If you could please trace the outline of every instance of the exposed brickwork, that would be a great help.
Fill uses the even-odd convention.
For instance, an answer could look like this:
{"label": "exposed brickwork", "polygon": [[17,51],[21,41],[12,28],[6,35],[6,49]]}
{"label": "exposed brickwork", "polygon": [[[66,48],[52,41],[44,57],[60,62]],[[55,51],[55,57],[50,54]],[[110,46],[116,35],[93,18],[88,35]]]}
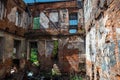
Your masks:
{"label": "exposed brickwork", "polygon": [[[66,72],[69,73],[67,72],[72,73],[79,72],[81,68],[79,66],[80,63],[85,63],[85,59],[83,59],[85,57],[81,57],[81,54],[85,55],[84,54],[84,46],[83,47],[82,42],[84,44],[84,42],[80,37],[76,36],[71,36],[73,37],[65,38],[61,38],[59,41],[59,61],[60,67],[62,72]],[[81,61],[78,60],[80,60],[81,58]]]}
{"label": "exposed brickwork", "polygon": [[63,72],[68,72],[66,73],[71,72],[72,73],[80,71],[79,70],[79,66],[78,68],[79,62],[79,58],[78,51],[79,50],[75,49],[68,50],[64,48],[63,51],[64,52],[59,54],[61,54],[59,61],[60,60],[61,65],[60,69],[61,68]]}
{"label": "exposed brickwork", "polygon": [[[0,21],[0,29],[4,30],[5,31],[9,32],[16,35],[23,36],[24,36],[25,31],[26,33],[26,28],[31,25],[29,24],[31,23],[30,20],[30,18],[28,14],[25,10],[26,10],[26,6],[24,2],[22,0],[16,1],[18,0],[9,0],[3,1],[1,0],[3,5],[4,5],[3,12],[3,14],[4,12],[3,17]],[[16,25],[16,20],[17,22],[16,18],[17,16],[16,12],[19,11],[21,14],[20,18],[21,20],[21,24],[20,25]],[[27,22],[27,18],[29,18],[29,23]],[[19,7],[18,5],[19,3]]]}
{"label": "exposed brickwork", "polygon": [[[23,58],[25,58],[26,53],[25,38],[23,38],[25,32],[27,27],[28,27],[27,22],[26,25],[24,23],[26,22],[26,18],[27,17],[29,18],[28,13],[24,10],[26,10],[26,6],[24,2],[21,0],[0,0],[0,6],[3,5],[1,9],[1,12],[2,16],[1,14],[0,25],[0,38],[3,39],[3,42],[0,42],[1,43],[3,44],[0,47],[1,47],[0,49],[2,53],[0,53],[1,54],[0,61],[0,79],[2,80],[1,78],[5,77],[6,75],[10,75],[10,71],[13,65],[14,65],[12,60],[13,60],[14,43],[14,40],[16,40],[20,41],[19,50],[18,54],[15,54],[18,56],[15,58],[20,59],[21,59],[20,62],[19,69],[23,69],[25,66],[25,62]],[[19,10],[21,13],[21,24],[19,25],[16,24],[17,20],[17,16],[16,12]],[[24,15],[25,15],[27,16],[25,17]]]}
{"label": "exposed brickwork", "polygon": [[10,72],[10,70],[13,64],[12,62],[13,56],[14,41],[16,39],[17,39],[21,41],[21,43],[20,52],[18,54],[20,55],[16,58],[21,59],[22,59],[22,61],[24,62],[20,63],[20,65],[21,63],[20,68],[23,69],[25,65],[24,59],[21,58],[24,58],[26,54],[24,53],[26,53],[25,46],[26,48],[25,43],[25,39],[21,37],[17,37],[13,35],[11,35],[5,32],[1,31],[0,34],[1,32],[1,36],[0,37],[4,38],[4,45],[0,47],[3,47],[3,50],[1,51],[5,52],[1,55],[1,64],[0,68],[1,66],[0,70],[2,70],[0,74],[1,77],[4,77],[6,75],[4,74],[9,74]]}
{"label": "exposed brickwork", "polygon": [[[31,12],[32,13],[29,13],[29,12],[26,5],[23,1],[24,0],[0,0],[4,6],[1,11],[4,11],[0,13],[0,39],[5,38],[2,40],[0,40],[0,44],[4,40],[4,44],[3,48],[0,48],[1,52],[3,51],[3,55],[2,53],[0,57],[1,62],[0,67],[0,78],[6,76],[4,75],[10,74],[10,70],[11,68],[15,63],[12,62],[17,61],[18,61],[17,69],[22,73],[26,65],[27,70],[31,70],[37,74],[39,73],[38,68],[38,67],[32,65],[32,64],[29,60],[31,51],[30,42],[34,41],[37,42],[38,52],[38,59],[40,64],[39,69],[44,71],[51,71],[53,67],[53,65],[57,65],[55,66],[60,69],[61,72],[70,73],[77,73],[83,70],[85,73],[85,48],[84,43],[85,45],[84,38],[84,31],[85,31],[83,27],[84,26],[83,13],[83,9],[78,7],[77,2],[76,0],[70,1],[51,3],[45,3],[41,4],[41,3],[30,5],[29,5]],[[69,21],[70,16],[68,15],[75,13],[74,17],[78,18],[76,19],[72,19],[76,21],[76,23],[72,25],[71,26],[76,29],[76,33],[74,34],[70,33],[69,31],[70,27],[70,20]],[[54,44],[53,43],[54,40],[58,40],[58,60],[54,60],[53,53]],[[33,18],[36,17],[36,16],[40,18],[39,22],[41,27],[40,29],[33,30]],[[16,54],[12,55],[14,54],[12,53],[18,53]],[[79,3],[82,4],[82,3],[83,2]]]}
{"label": "exposed brickwork", "polygon": [[[27,41],[37,41],[38,43],[38,49],[40,65],[41,70],[51,70],[51,69],[55,63],[61,71],[62,72],[70,73],[79,72],[80,70],[79,63],[84,64],[85,62],[85,57],[84,52],[85,54],[84,38],[85,34],[84,36],[85,29],[84,31],[83,9],[82,8],[78,8],[77,1],[73,0],[75,1],[56,2],[54,3],[42,3],[30,4],[28,5],[30,8],[33,18],[34,18],[38,17],[40,20],[40,24],[39,28],[35,30],[35,28],[33,31],[34,26],[30,27],[27,33],[26,32],[26,36],[29,40]],[[73,34],[69,32],[70,26],[70,19],[69,21],[70,16],[68,16],[72,13],[76,13],[77,15],[77,23],[76,30],[77,30],[75,34]],[[49,41],[53,41],[54,40],[58,40],[59,45],[58,50],[58,60],[53,60],[52,57],[53,57],[51,49],[52,50],[53,50],[52,46],[53,46],[52,42],[47,45],[48,40]],[[28,49],[28,56],[29,54],[29,47]],[[26,46],[29,46],[29,42],[28,45]],[[82,5],[82,2],[81,3]]]}
{"label": "exposed brickwork", "polygon": [[86,62],[87,74],[90,78],[90,80],[119,80],[120,70],[120,66],[119,61],[120,63],[119,56],[119,49],[118,45],[119,37],[117,37],[118,33],[116,31],[120,32],[118,31],[120,24],[119,25],[120,13],[120,4],[119,6],[120,1],[118,0],[85,0],[84,3],[84,15],[85,19],[86,37]]}
{"label": "exposed brickwork", "polygon": [[[28,5],[31,11],[33,18],[35,17],[39,17],[40,19],[40,29],[34,30],[33,31],[33,26],[29,28],[31,29],[25,34],[29,37],[30,36],[31,38],[32,34],[30,33],[33,33],[33,37],[37,36],[46,35],[69,35],[69,30],[70,26],[68,25],[70,25],[69,18],[69,14],[73,13],[77,13],[78,20],[77,25],[77,30],[76,34],[79,34],[83,35],[85,30],[84,31],[83,24],[84,23],[83,20],[84,22],[83,17],[83,9],[78,7],[77,2],[78,1],[73,0],[75,1],[55,2],[57,3],[38,3],[36,4]],[[52,21],[52,19],[55,20],[53,19],[58,19],[57,22]],[[51,12],[52,14],[53,12],[54,16],[50,17]],[[56,14],[54,13],[58,13],[58,17]],[[81,4],[83,4],[82,1]]]}

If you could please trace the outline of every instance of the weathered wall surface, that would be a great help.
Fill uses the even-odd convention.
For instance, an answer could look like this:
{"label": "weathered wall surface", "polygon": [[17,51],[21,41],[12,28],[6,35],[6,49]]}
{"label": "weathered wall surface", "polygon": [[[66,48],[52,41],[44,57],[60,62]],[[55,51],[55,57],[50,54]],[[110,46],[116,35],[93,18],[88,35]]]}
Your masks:
{"label": "weathered wall surface", "polygon": [[[83,21],[83,9],[78,7],[77,2],[78,1],[67,1],[65,2],[48,3],[39,4],[41,3],[30,5],[29,5],[33,18],[37,18],[36,17],[40,20],[38,20],[39,23],[37,24],[40,24],[38,28],[37,27],[36,32],[35,34],[35,30],[30,30],[35,28],[34,27],[34,26],[32,26],[28,33],[28,34],[33,32],[34,35],[40,34],[43,35],[41,34],[54,35],[62,34],[65,35],[69,35],[70,33],[70,29],[73,29],[76,30],[75,34],[84,34]],[[71,25],[70,22],[70,16],[71,12],[73,15],[73,13],[77,14],[77,19],[75,19],[76,21],[75,26],[73,23],[72,28],[69,26]],[[82,0],[80,3],[81,4],[83,4]],[[73,22],[74,20],[73,18],[72,22],[75,23]],[[34,21],[33,24],[34,25]],[[31,33],[30,35],[32,35]]]}
{"label": "weathered wall surface", "polygon": [[59,61],[60,67],[62,72],[67,72],[71,73],[78,72],[81,70],[82,70],[79,65],[79,64],[84,63],[85,63],[85,57],[84,53],[85,55],[84,41],[81,37],[77,36],[72,36],[70,37],[64,37],[59,39]]}
{"label": "weathered wall surface", "polygon": [[52,57],[51,59],[53,52],[52,54],[54,46],[53,41],[54,40],[41,40],[39,41],[38,42],[38,50],[39,54],[40,68],[42,70],[51,71],[51,69],[53,66],[53,62]]}
{"label": "weathered wall surface", "polygon": [[22,36],[24,36],[25,31],[26,33],[26,27],[27,29],[29,25],[30,26],[32,18],[30,16],[28,12],[28,8],[27,10],[25,3],[21,0],[17,1],[18,0],[12,1],[14,0],[5,0],[7,1],[0,0],[0,6],[1,4],[0,9],[0,13],[1,11],[0,16],[0,29],[4,30],[5,31],[10,32],[10,33]]}
{"label": "weathered wall surface", "polygon": [[[74,1],[63,1],[63,2],[56,2],[56,3],[44,3],[44,4],[42,4],[41,5],[38,3],[38,4],[37,3],[35,7],[33,6],[34,4],[32,5],[30,4],[30,5],[28,4],[30,6],[32,12],[34,12],[33,15],[36,15],[34,13],[36,13],[34,11],[37,11],[40,10],[40,11],[43,11],[43,10],[51,10],[51,9],[56,9],[56,10],[61,8],[61,9],[70,8],[71,7],[71,8],[77,7],[77,2],[75,0]],[[53,4],[51,5],[51,4]],[[36,8],[35,8],[36,7]]]}
{"label": "weathered wall surface", "polygon": [[[19,36],[24,36],[24,34],[26,30],[30,24],[31,23],[30,21],[31,17],[29,16],[27,10],[26,12],[26,7],[25,3],[21,0],[17,1],[19,0],[0,0],[0,40],[1,38],[0,43],[1,43],[0,46],[0,55],[1,53],[0,62],[0,79],[5,76],[5,75],[10,73],[10,70],[13,64],[13,61],[11,60],[15,59],[13,58],[21,60],[20,61],[20,65],[19,68],[24,68],[25,64],[24,66],[24,60],[21,59],[25,58],[26,53],[25,38]],[[14,48],[15,40],[19,41],[21,43],[17,43],[19,44],[19,50],[16,50],[16,58],[14,57],[13,52],[14,54]],[[17,13],[19,12],[20,14]],[[18,18],[19,15],[19,20]]]}
{"label": "weathered wall surface", "polygon": [[84,3],[84,16],[85,20],[86,36],[86,67],[87,71],[86,71],[89,78],[88,80],[120,80],[120,59],[119,40],[119,36],[120,18],[120,0],[85,0]]}
{"label": "weathered wall surface", "polygon": [[[0,64],[1,62],[0,66],[1,64],[0,69],[0,78],[4,77],[6,73],[9,73],[12,65],[13,65],[12,61],[13,57],[14,41],[15,40],[19,40],[21,42],[20,47],[20,48],[17,59],[21,59],[25,57],[26,49],[25,51],[26,47],[25,49],[25,43],[24,45],[25,41],[25,38],[20,37],[12,35],[2,31],[0,31],[0,38],[3,38],[4,39],[3,43],[4,45],[3,46],[1,45],[3,53],[0,54],[2,54],[0,58],[1,61]],[[23,69],[23,66],[25,65],[21,65],[20,67],[21,69],[21,66],[22,66]],[[24,63],[20,63],[22,64]]]}
{"label": "weathered wall surface", "polygon": [[[61,71],[61,72],[65,73],[64,72],[70,73],[79,72],[83,70],[79,67],[83,64],[85,64],[85,54],[84,56],[85,50],[84,52],[85,48],[84,43],[85,43],[83,38],[84,36],[84,30],[83,26],[84,24],[83,13],[83,9],[78,7],[77,2],[78,1],[66,1],[64,2],[49,3],[37,4],[29,5],[30,9],[32,13],[33,18],[38,18],[38,24],[40,24],[39,28],[38,28],[35,30],[34,26],[32,27],[31,28],[26,35],[27,39],[28,37],[28,41],[30,40],[37,41],[38,43],[38,50],[39,54],[40,68],[43,70],[51,70],[51,69],[53,66],[53,64],[57,64],[57,65]],[[59,44],[58,49],[58,60],[54,60],[53,57],[53,40],[56,39],[57,39]],[[76,29],[76,32],[72,34],[72,33],[69,32],[70,29]],[[28,59],[29,57],[29,48],[28,49]],[[82,0],[80,0],[80,4],[82,4]],[[84,66],[84,70],[85,72],[85,68]],[[71,17],[72,15],[72,19]],[[29,42],[28,45],[29,46]]]}
{"label": "weathered wall surface", "polygon": [[[85,73],[85,67],[81,67],[83,68],[79,67],[82,65],[80,64],[85,64],[85,52],[84,39],[79,36],[65,36],[58,38],[52,36],[51,38],[47,37],[40,37],[37,39],[35,41],[37,41],[38,45],[38,52],[39,56],[38,54],[39,57],[38,57],[40,64],[40,69],[43,70],[47,71],[51,71],[52,68],[54,64],[56,64],[61,72],[64,73],[70,73],[79,72],[83,70]],[[58,48],[57,52],[58,54],[56,59],[53,53],[54,47],[54,40],[58,40]],[[34,38],[33,40],[34,42]],[[31,39],[30,41],[32,41]],[[29,52],[28,53],[29,55]]]}

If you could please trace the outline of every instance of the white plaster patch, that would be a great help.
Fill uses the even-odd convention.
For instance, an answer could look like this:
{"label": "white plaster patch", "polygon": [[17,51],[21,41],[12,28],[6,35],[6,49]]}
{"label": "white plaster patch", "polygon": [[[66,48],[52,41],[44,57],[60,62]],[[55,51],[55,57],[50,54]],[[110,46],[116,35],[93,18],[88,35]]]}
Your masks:
{"label": "white plaster patch", "polygon": [[87,33],[86,38],[86,59],[89,61],[91,61],[90,54],[90,33]]}
{"label": "white plaster patch", "polygon": [[8,13],[7,19],[8,18],[10,22],[15,22],[16,18],[16,15],[17,7],[14,7],[14,9],[13,7],[11,11],[9,15]]}
{"label": "white plaster patch", "polygon": [[93,8],[92,4],[92,0],[87,0],[85,4],[87,6],[84,6],[84,10],[85,20],[85,24],[90,18],[90,14],[92,11],[92,6]]}
{"label": "white plaster patch", "polygon": [[106,15],[103,20],[103,25],[105,25],[108,19],[108,15]]}
{"label": "white plaster patch", "polygon": [[49,21],[45,14],[42,12],[40,14],[40,23],[44,28],[48,28],[49,27],[48,22],[49,24]]}
{"label": "white plaster patch", "polygon": [[62,11],[61,9],[59,13],[60,15],[61,27],[62,28],[67,28],[67,27],[69,24],[69,19],[68,15],[69,17],[68,13],[68,9],[62,9]]}
{"label": "white plaster patch", "polygon": [[90,33],[91,40],[90,38],[91,42],[92,53],[94,53],[95,55],[96,51],[96,45],[95,47],[96,43],[96,32],[95,27],[93,27],[90,32]]}
{"label": "white plaster patch", "polygon": [[51,12],[49,15],[50,20],[53,22],[58,22],[58,12]]}
{"label": "white plaster patch", "polygon": [[119,35],[120,33],[120,28],[116,28],[116,31]]}

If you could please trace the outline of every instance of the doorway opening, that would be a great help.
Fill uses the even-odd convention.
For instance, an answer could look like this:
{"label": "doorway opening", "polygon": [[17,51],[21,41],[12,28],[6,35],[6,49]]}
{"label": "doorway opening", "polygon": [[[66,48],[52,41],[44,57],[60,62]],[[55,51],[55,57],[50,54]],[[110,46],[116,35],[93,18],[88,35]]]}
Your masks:
{"label": "doorway opening", "polygon": [[34,65],[39,66],[38,55],[38,46],[36,41],[34,42],[30,42],[30,60]]}
{"label": "doorway opening", "polygon": [[20,57],[21,53],[20,55],[21,51],[21,41],[19,40],[14,40],[14,44],[13,53],[13,59],[17,59],[20,58]]}
{"label": "doorway opening", "polygon": [[20,62],[21,52],[21,40],[18,40],[14,39],[13,54],[12,55],[12,69],[15,68],[16,70],[14,71],[17,71],[18,70],[20,66]]}

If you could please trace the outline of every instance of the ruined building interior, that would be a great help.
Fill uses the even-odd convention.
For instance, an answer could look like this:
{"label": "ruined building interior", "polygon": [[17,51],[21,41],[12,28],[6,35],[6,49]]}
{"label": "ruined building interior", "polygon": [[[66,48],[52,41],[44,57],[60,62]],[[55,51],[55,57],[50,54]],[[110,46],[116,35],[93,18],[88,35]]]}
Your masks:
{"label": "ruined building interior", "polygon": [[0,80],[120,80],[120,0],[0,0]]}

